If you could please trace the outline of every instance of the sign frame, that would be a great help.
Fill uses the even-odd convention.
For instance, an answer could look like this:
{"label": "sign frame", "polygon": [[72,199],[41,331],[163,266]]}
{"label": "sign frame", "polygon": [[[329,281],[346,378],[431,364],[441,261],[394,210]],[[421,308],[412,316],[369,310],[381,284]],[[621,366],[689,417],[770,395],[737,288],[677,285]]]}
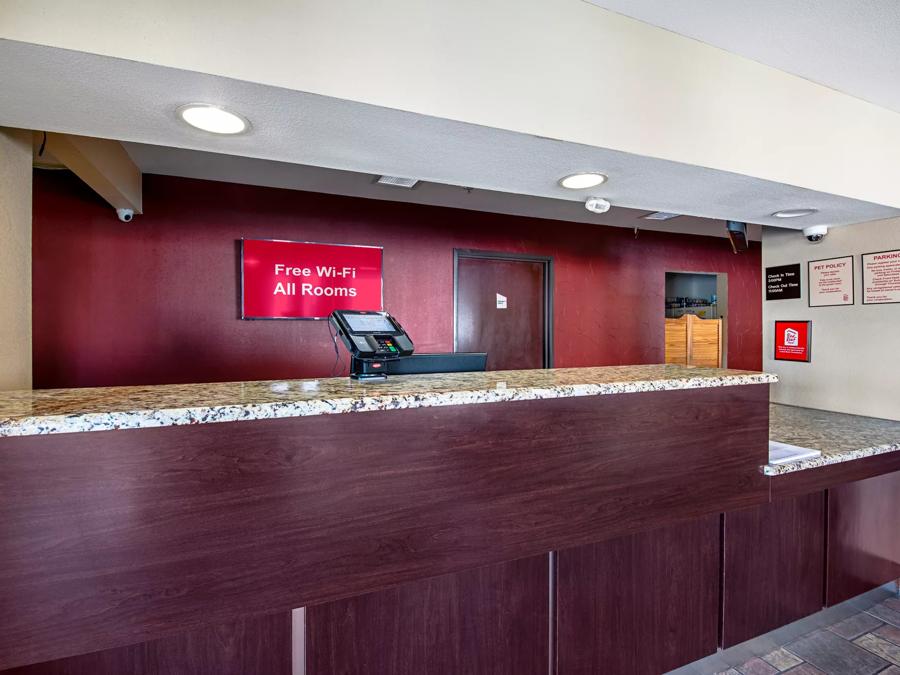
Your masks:
{"label": "sign frame", "polygon": [[[802,262],[780,265],[776,265],[765,268],[765,285],[765,301],[794,300],[802,299]],[[787,270],[787,268],[796,269],[797,280],[796,283],[796,295],[785,295],[781,297],[769,297],[769,278],[770,270]],[[783,272],[776,272],[776,274],[783,274]]]}
{"label": "sign frame", "polygon": [[252,237],[241,237],[240,242],[239,268],[240,274],[240,320],[252,321],[327,321],[329,317],[305,317],[249,316],[245,314],[244,244],[245,240],[297,244],[307,244],[359,248],[378,249],[380,253],[380,304],[379,311],[384,311],[384,247],[375,245],[352,244],[309,241],[288,240],[276,238]]}
{"label": "sign frame", "polygon": [[[847,255],[845,256],[837,256],[821,259],[807,261],[807,300],[809,308],[838,307],[845,307],[855,305],[855,266],[854,255]],[[811,305],[811,299],[813,288],[810,271],[812,263],[825,262],[832,260],[841,260],[844,259],[850,259],[850,294],[851,302],[825,305]]]}
{"label": "sign frame", "polygon": [[[774,323],[773,348],[773,360],[783,362],[806,363],[811,363],[812,321],[813,320],[790,320],[776,319]],[[807,324],[806,339],[806,359],[795,359],[778,357],[778,336],[779,324]]]}
{"label": "sign frame", "polygon": [[900,252],[900,249],[891,249],[883,251],[878,251],[860,254],[861,270],[861,277],[862,293],[861,304],[871,306],[893,304],[900,304],[900,300],[888,302],[866,302],[865,268],[865,257],[878,254]]}

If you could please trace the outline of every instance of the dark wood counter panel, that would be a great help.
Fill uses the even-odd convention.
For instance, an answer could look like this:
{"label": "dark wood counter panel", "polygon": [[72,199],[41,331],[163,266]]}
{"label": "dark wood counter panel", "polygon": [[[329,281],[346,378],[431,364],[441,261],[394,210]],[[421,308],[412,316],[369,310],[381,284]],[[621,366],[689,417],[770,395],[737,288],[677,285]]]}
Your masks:
{"label": "dark wood counter panel", "polygon": [[1,671],[3,675],[292,675],[291,653],[292,623],[290,611],[257,617],[249,617],[181,633],[161,639]]}
{"label": "dark wood counter panel", "polygon": [[206,425],[0,438],[0,488],[0,604],[4,616],[0,637],[0,669],[155,639],[254,614],[280,611],[397,586],[403,583],[596,542],[765,502],[769,497],[768,481],[757,468],[765,463],[768,434],[768,384],[410,409]]}
{"label": "dark wood counter panel", "polygon": [[716,514],[665,528],[631,535],[614,540],[560,551],[558,555],[558,584],[557,607],[558,618],[557,674],[562,675],[593,675],[600,673],[639,675],[658,675],[716,652],[717,643],[719,591],[720,517]]}
{"label": "dark wood counter panel", "polygon": [[723,517],[724,546],[723,551],[722,646],[728,648],[821,610],[824,602],[825,552],[826,526],[825,513],[826,497],[823,491],[786,499],[777,499],[764,505],[726,513]]}
{"label": "dark wood counter panel", "polygon": [[409,583],[394,588],[310,607],[306,611],[306,675],[335,675],[343,672],[358,675],[412,674],[443,675],[547,675],[551,649],[548,628],[550,624],[550,567],[547,554]]}
{"label": "dark wood counter panel", "polygon": [[826,604],[830,606],[844,601],[894,579],[900,579],[900,470],[890,473],[840,485],[828,491],[828,540]]}

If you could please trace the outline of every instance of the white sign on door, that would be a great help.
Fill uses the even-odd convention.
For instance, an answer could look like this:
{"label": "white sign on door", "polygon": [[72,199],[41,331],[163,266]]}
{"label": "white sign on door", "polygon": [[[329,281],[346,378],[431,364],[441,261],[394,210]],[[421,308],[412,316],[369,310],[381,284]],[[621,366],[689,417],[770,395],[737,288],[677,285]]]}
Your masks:
{"label": "white sign on door", "polygon": [[496,296],[496,305],[497,309],[507,309],[507,297],[501,294],[497,293]]}

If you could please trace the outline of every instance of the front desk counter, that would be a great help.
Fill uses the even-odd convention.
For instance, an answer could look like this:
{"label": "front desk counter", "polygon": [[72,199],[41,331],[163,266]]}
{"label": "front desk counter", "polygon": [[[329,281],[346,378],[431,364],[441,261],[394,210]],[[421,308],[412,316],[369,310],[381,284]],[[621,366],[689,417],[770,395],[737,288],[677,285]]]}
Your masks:
{"label": "front desk counter", "polygon": [[770,437],[774,440],[820,451],[822,456],[782,465],[763,467],[763,473],[770,477],[771,500],[763,506],[724,514],[724,572],[722,645],[731,646],[900,578],[900,422],[784,405],[770,405]]}
{"label": "front desk counter", "polygon": [[[644,366],[408,376],[364,384],[343,379],[22,392],[0,394],[0,608],[0,666],[18,674],[67,673],[367,674],[444,673],[661,673],[713,652],[722,641],[784,617],[763,603],[750,608],[753,621],[729,628],[729,610],[750,597],[775,593],[784,576],[763,578],[770,556],[759,550],[758,537],[782,541],[785,510],[808,517],[811,538],[826,505],[833,510],[841,472],[862,484],[900,468],[889,452],[775,476],[766,475],[770,374],[656,365]],[[744,567],[729,568],[729,547],[746,551],[757,537]],[[850,511],[868,499],[868,489],[836,501]],[[818,542],[800,536],[801,557]],[[805,505],[818,495],[819,510]]]}

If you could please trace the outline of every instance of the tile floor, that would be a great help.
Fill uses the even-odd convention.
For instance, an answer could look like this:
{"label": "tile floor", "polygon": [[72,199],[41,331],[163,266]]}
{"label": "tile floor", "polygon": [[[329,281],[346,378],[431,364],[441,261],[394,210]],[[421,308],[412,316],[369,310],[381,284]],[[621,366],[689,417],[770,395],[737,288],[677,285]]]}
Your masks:
{"label": "tile floor", "polygon": [[900,602],[895,585],[887,586],[751,641],[716,654],[668,674],[675,675],[774,675],[781,673],[795,675],[900,675]]}

